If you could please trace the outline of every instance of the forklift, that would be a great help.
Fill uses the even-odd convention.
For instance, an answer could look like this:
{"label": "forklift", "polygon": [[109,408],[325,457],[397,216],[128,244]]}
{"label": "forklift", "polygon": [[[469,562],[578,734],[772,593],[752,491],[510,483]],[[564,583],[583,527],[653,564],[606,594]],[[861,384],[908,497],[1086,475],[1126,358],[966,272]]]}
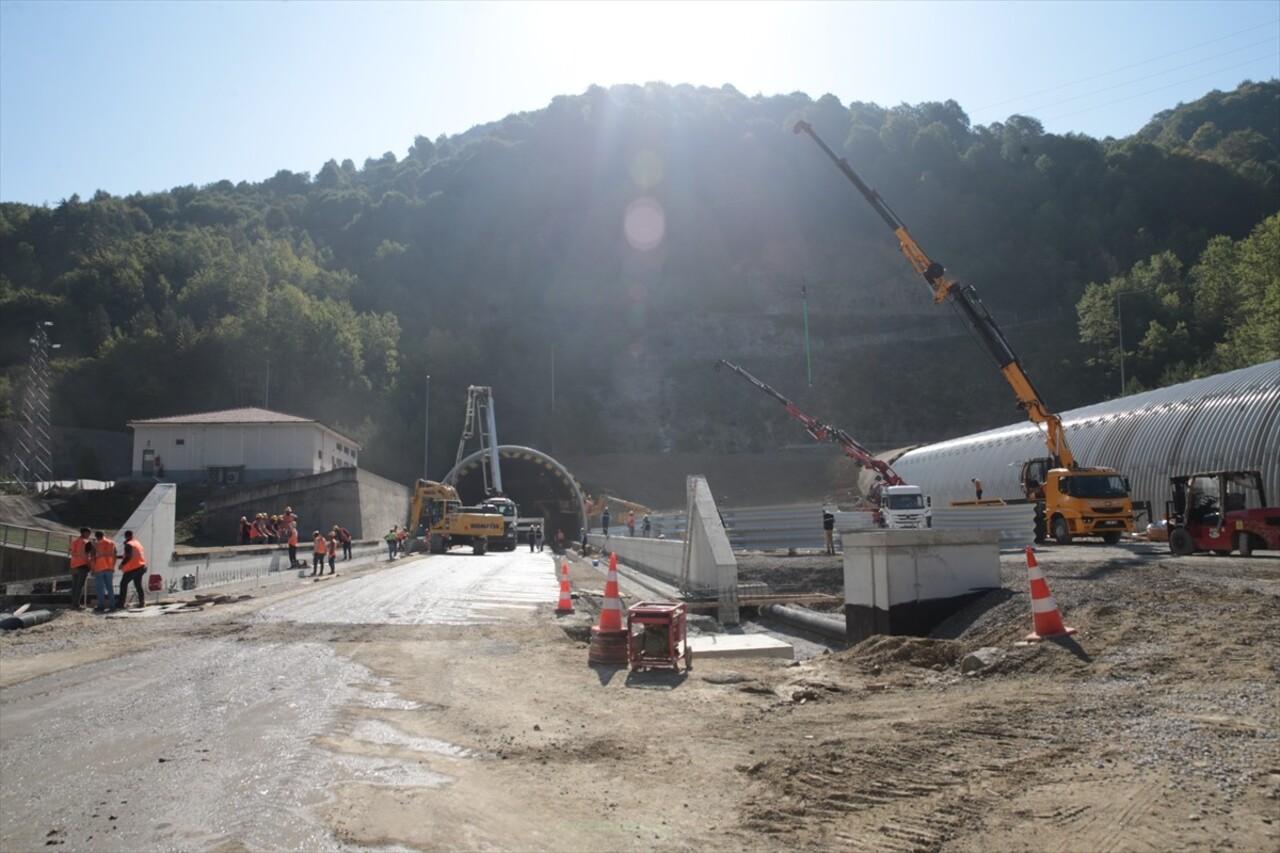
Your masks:
{"label": "forklift", "polygon": [[1166,504],[1165,519],[1168,526],[1170,552],[1176,556],[1186,556],[1198,552],[1210,552],[1225,556],[1237,550],[1241,556],[1248,557],[1256,550],[1280,550],[1280,507],[1268,506],[1260,471],[1229,470],[1198,473],[1171,478],[1172,497]]}

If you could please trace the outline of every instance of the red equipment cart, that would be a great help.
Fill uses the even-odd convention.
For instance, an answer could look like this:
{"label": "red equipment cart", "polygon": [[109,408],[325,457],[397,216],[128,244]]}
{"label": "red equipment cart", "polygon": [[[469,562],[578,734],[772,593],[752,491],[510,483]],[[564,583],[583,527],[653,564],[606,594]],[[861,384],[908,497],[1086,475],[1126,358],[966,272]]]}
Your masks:
{"label": "red equipment cart", "polygon": [[627,621],[629,660],[631,669],[650,669],[665,668],[679,672],[680,658],[684,658],[686,672],[692,668],[692,654],[687,641],[686,605],[682,603],[641,601],[628,608]]}

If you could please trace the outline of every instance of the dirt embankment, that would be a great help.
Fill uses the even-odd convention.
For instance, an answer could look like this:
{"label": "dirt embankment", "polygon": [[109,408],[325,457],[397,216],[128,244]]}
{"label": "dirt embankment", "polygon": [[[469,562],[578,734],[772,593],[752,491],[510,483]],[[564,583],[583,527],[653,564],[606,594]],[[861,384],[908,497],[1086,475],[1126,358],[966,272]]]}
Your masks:
{"label": "dirt embankment", "polygon": [[[1122,549],[1057,549],[1040,559],[1074,638],[1020,646],[1032,623],[1022,558],[1005,558],[1004,588],[945,624],[930,638],[872,638],[853,648],[806,661],[702,660],[686,675],[589,669],[581,630],[565,632],[550,601],[531,616],[487,626],[412,628],[371,625],[314,626],[301,631],[253,622],[249,603],[156,625],[125,625],[126,630],[214,637],[231,630],[240,642],[325,642],[369,669],[422,710],[380,716],[421,737],[440,738],[488,757],[432,766],[456,780],[440,790],[357,783],[343,788],[324,813],[337,838],[354,847],[553,850],[1096,850],[1277,849],[1280,814],[1280,559],[1128,557]],[[76,644],[97,643],[117,627],[98,621],[65,647],[53,643],[57,622],[0,641],[5,674],[23,657],[64,665]],[[961,670],[965,656],[981,647],[997,647],[1004,657],[970,675]],[[600,573],[571,560],[575,590],[600,589]],[[579,628],[593,617],[581,613],[567,620]]]}

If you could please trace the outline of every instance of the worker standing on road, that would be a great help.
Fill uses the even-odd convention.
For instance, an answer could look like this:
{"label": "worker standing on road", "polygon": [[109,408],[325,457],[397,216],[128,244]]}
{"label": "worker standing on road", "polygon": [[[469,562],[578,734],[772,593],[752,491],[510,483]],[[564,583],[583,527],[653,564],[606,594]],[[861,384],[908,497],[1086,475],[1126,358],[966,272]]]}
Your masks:
{"label": "worker standing on road", "polygon": [[651,534],[651,520],[648,513],[646,513],[643,518],[642,523],[642,533],[644,538],[649,538]]}
{"label": "worker standing on road", "polygon": [[338,537],[342,548],[344,561],[348,561],[352,559],[352,534],[344,527],[339,526],[337,529]]}
{"label": "worker standing on road", "polygon": [[983,494],[983,485],[981,480],[977,478],[972,478],[971,481],[974,487],[977,500],[982,500]]}
{"label": "worker standing on road", "polygon": [[70,566],[72,577],[71,600],[73,609],[83,609],[82,600],[87,579],[90,573],[93,548],[90,528],[82,527],[79,536],[72,539],[70,547]]}
{"label": "worker standing on road", "polygon": [[287,542],[291,568],[298,568],[297,555],[298,537],[296,521],[289,526]]}
{"label": "worker standing on road", "polygon": [[609,529],[611,517],[609,507],[606,505],[603,510],[601,517],[601,520],[603,535],[607,538],[609,534]]}
{"label": "worker standing on road", "polygon": [[336,532],[332,532],[327,540],[327,550],[329,570],[329,574],[335,574],[336,570],[336,560],[338,549],[338,538]]}
{"label": "worker standing on road", "polygon": [[529,527],[527,533],[530,554],[534,552],[536,547],[537,525],[534,524]]}
{"label": "worker standing on road", "polygon": [[536,525],[535,532],[537,551],[542,552],[544,549],[544,545],[545,537],[543,528],[541,523]]}
{"label": "worker standing on road", "polygon": [[636,525],[636,518],[633,510],[628,512],[626,524],[629,532],[629,537],[634,537]]}
{"label": "worker standing on road", "polygon": [[826,555],[835,555],[834,540],[834,524],[835,520],[834,515],[833,508],[829,506],[824,506],[822,513],[824,542]]}
{"label": "worker standing on road", "polygon": [[105,537],[104,531],[99,530],[95,532],[95,540],[93,544],[94,553],[91,569],[95,583],[96,603],[94,613],[103,613],[115,607],[115,593],[113,583],[117,552],[114,540]]}
{"label": "worker standing on road", "polygon": [[132,582],[136,590],[139,608],[146,606],[142,580],[146,567],[144,548],[135,537],[133,531],[127,530],[125,534],[124,552],[121,556],[121,564],[122,576],[116,609],[125,609],[128,595],[128,585]]}
{"label": "worker standing on road", "polygon": [[394,560],[396,555],[397,541],[397,532],[395,527],[392,527],[384,538],[387,544],[389,556],[389,561]]}
{"label": "worker standing on road", "polygon": [[311,576],[316,576],[323,573],[325,555],[327,551],[327,545],[324,538],[318,530],[313,532],[313,546],[312,571]]}

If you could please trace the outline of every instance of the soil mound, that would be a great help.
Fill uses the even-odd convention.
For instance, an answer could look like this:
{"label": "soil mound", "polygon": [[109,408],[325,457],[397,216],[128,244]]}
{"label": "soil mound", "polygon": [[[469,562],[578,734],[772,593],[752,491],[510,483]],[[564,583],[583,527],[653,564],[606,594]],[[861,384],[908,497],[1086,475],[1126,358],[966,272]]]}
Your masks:
{"label": "soil mound", "polygon": [[957,664],[963,653],[962,645],[955,641],[906,636],[877,635],[864,640],[845,653],[849,660],[866,665],[886,665],[892,663],[905,663],[911,666],[930,668],[936,666],[949,667]]}

